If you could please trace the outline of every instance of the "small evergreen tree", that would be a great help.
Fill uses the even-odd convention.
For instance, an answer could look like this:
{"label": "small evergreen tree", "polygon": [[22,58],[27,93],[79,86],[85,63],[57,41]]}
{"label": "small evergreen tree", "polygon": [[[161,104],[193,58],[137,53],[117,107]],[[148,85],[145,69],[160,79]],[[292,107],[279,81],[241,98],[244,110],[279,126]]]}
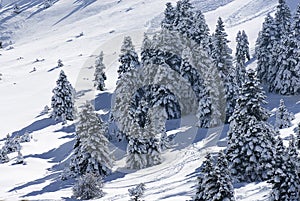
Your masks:
{"label": "small evergreen tree", "polygon": [[104,81],[107,79],[107,78],[104,71],[105,67],[105,65],[103,63],[103,54],[102,50],[100,54],[97,58],[95,62],[95,74],[94,72],[95,79],[94,86],[95,86],[97,90],[104,91],[105,85]]}
{"label": "small evergreen tree", "polygon": [[7,151],[6,150],[2,148],[1,150],[0,148],[0,165],[1,163],[5,163],[9,162],[9,157],[8,159]]}
{"label": "small evergreen tree", "polygon": [[57,64],[58,62],[57,67],[63,67],[65,65],[63,64],[61,59],[60,58],[57,62]]}
{"label": "small evergreen tree", "polygon": [[207,180],[207,182],[205,186],[205,194],[207,195],[206,200],[217,201],[225,200],[228,201],[234,201],[234,191],[230,174],[227,161],[223,152],[221,150],[218,155],[217,162],[213,172],[212,171],[211,180]]}
{"label": "small evergreen tree", "polygon": [[145,184],[143,183],[138,184],[136,187],[129,189],[128,190],[130,198],[131,196],[130,201],[142,201],[141,197],[142,198],[143,197],[145,189]]}
{"label": "small evergreen tree", "polygon": [[291,126],[292,126],[291,120],[292,121],[294,119],[294,115],[288,111],[284,103],[284,100],[282,99],[281,98],[279,107],[276,113],[275,127],[278,129],[287,128]]}
{"label": "small evergreen tree", "polygon": [[100,198],[104,196],[104,194],[102,190],[103,186],[102,178],[92,174],[93,173],[88,173],[79,178],[78,182],[75,184],[72,190],[73,190],[73,196],[82,200],[94,199],[95,198]]}
{"label": "small evergreen tree", "polygon": [[127,36],[126,36],[121,47],[121,53],[119,56],[119,61],[121,64],[118,70],[119,78],[121,77],[123,73],[125,73],[134,68],[136,68],[140,66],[140,62],[139,62],[137,53],[135,51],[134,47],[132,43],[131,37]]}
{"label": "small evergreen tree", "polygon": [[141,62],[143,65],[144,66],[151,63],[151,59],[153,56],[152,42],[151,40],[145,32],[143,42],[142,41],[141,53]]}
{"label": "small evergreen tree", "polygon": [[58,120],[62,120],[63,122],[67,120],[73,120],[76,118],[75,117],[74,96],[75,92],[74,88],[71,85],[67,79],[67,77],[64,72],[65,71],[61,71],[58,79],[56,82],[57,86],[53,89],[53,95],[51,101],[51,105],[53,110],[51,116],[53,119]]}
{"label": "small evergreen tree", "polygon": [[51,7],[53,3],[52,4],[52,0],[44,0],[44,7],[45,9]]}
{"label": "small evergreen tree", "polygon": [[16,164],[25,164],[23,156],[20,150],[18,151],[18,155],[16,159]]}

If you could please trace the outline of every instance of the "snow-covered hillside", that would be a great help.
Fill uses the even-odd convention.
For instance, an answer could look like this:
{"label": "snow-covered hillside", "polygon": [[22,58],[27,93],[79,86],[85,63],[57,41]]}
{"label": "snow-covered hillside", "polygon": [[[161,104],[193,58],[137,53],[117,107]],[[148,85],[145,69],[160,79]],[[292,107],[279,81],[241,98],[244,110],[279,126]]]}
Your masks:
{"label": "snow-covered hillside", "polygon": [[[19,135],[29,132],[32,136],[32,142],[22,143],[22,152],[27,165],[14,165],[15,153],[9,155],[11,162],[0,165],[0,200],[18,200],[22,199],[37,200],[69,200],[72,194],[72,181],[60,181],[60,175],[72,150],[75,129],[74,122],[70,121],[65,125],[58,124],[42,112],[46,105],[50,106],[52,91],[61,69],[56,67],[59,59],[64,63],[63,69],[77,92],[76,103],[78,107],[87,100],[95,100],[96,110],[107,119],[107,114],[111,107],[113,94],[117,80],[118,56],[123,38],[128,35],[132,37],[136,50],[140,49],[144,32],[158,30],[166,2],[176,3],[176,0],[145,0],[141,1],[131,0],[58,0],[50,8],[44,9],[42,0],[3,0],[0,9],[0,39],[3,43],[4,48],[0,50],[0,115],[0,145],[3,145],[6,134]],[[177,134],[175,139],[176,145],[170,150],[164,153],[162,164],[136,171],[125,169],[124,148],[111,145],[115,152],[117,160],[113,168],[114,173],[106,178],[103,190],[106,194],[101,200],[129,200],[128,189],[142,182],[146,184],[145,200],[189,200],[194,194],[198,170],[207,152],[216,152],[224,147],[224,135],[228,126],[219,127],[214,129],[198,131],[195,125],[196,119],[192,116],[187,116],[182,118],[180,122],[170,122],[172,128],[167,134]],[[278,0],[193,0],[193,5],[198,9],[203,10],[211,31],[215,29],[217,19],[220,15],[224,20],[232,49],[236,46],[235,38],[238,31],[243,29],[248,34],[251,53],[254,53],[254,45],[263,21],[267,13],[274,13]],[[242,201],[267,200],[270,186],[265,183],[259,183],[235,187],[236,199]],[[280,130],[287,137],[300,120],[300,110],[296,102],[300,100],[299,96],[287,97],[272,94],[268,96],[269,103],[266,107],[271,110],[278,106],[280,98],[284,98],[288,109],[294,112],[296,117],[291,128]],[[106,92],[96,92],[92,82],[93,78],[95,57],[102,51],[104,52],[104,62],[106,66]],[[13,13],[13,2],[17,2],[20,7],[21,13],[17,14]],[[300,0],[288,0],[290,7],[294,11]],[[270,121],[275,121],[273,116]],[[255,65],[253,61],[251,68]]]}

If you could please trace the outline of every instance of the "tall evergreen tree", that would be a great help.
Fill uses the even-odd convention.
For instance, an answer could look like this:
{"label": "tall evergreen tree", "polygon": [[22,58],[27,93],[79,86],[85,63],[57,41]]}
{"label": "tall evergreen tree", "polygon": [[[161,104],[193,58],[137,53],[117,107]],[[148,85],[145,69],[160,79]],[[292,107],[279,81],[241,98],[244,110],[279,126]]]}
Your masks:
{"label": "tall evergreen tree", "polygon": [[300,124],[299,122],[297,126],[294,130],[294,132],[296,136],[296,143],[297,149],[300,149]]}
{"label": "tall evergreen tree", "polygon": [[210,43],[209,38],[210,40],[209,28],[207,24],[204,16],[202,12],[200,10],[196,12],[195,13],[193,19],[194,20],[193,23],[191,30],[191,38],[198,44],[202,46],[204,50],[207,50],[210,54],[209,43]]}
{"label": "tall evergreen tree", "polygon": [[237,94],[237,86],[234,81],[235,74],[234,71],[232,64],[231,50],[228,45],[227,35],[224,28],[224,24],[221,18],[219,18],[217,24],[213,39],[213,45],[212,56],[214,64],[217,68],[219,72],[220,77],[224,84],[225,93],[227,105],[226,103],[226,120],[230,117],[233,112],[236,98]]}
{"label": "tall evergreen tree", "polygon": [[285,55],[281,55],[285,50],[285,45],[284,38],[290,34],[290,29],[291,13],[289,8],[285,1],[286,0],[279,0],[279,1],[275,15],[274,21],[275,29],[275,43],[273,44],[272,51],[272,58],[268,74],[268,82],[271,84],[269,90],[272,91],[275,89],[273,87],[276,82],[276,76],[278,75],[280,66],[286,61],[283,60],[287,57]]}
{"label": "tall evergreen tree", "polygon": [[236,59],[236,80],[237,84],[239,87],[240,88],[245,79],[246,68],[245,65],[246,59],[250,60],[249,49],[249,45],[248,38],[244,31],[243,32],[239,31],[236,38],[237,45],[236,48],[236,55],[235,53]]}
{"label": "tall evergreen tree", "polygon": [[136,68],[140,66],[140,64],[137,53],[136,53],[130,36],[125,36],[124,39],[123,43],[121,47],[121,53],[119,56],[119,61],[121,64],[118,70],[119,78],[121,77],[123,73],[125,73],[134,68]]}
{"label": "tall evergreen tree", "polygon": [[286,107],[283,99],[282,100],[281,98],[279,107],[276,113],[275,127],[279,129],[286,128],[290,127],[292,124],[291,122],[294,118],[294,114],[289,112]]}
{"label": "tall evergreen tree", "polygon": [[151,63],[151,59],[153,55],[152,42],[148,35],[148,34],[145,33],[144,36],[143,43],[142,41],[141,54],[141,63],[144,65],[142,66],[147,65]]}
{"label": "tall evergreen tree", "polygon": [[276,37],[275,38],[276,33],[275,28],[275,23],[273,17],[269,14],[268,14],[264,21],[262,30],[259,35],[257,39],[256,44],[255,52],[257,59],[257,77],[264,83],[268,82],[269,80],[269,72],[272,67],[273,69],[273,66],[271,66],[272,63],[273,47],[275,43]]}
{"label": "tall evergreen tree", "polygon": [[180,0],[177,2],[176,9],[175,28],[177,31],[185,37],[191,38],[191,29],[193,22],[193,17],[192,8],[193,8],[190,2],[190,0]]}
{"label": "tall evergreen tree", "polygon": [[230,120],[230,126],[228,134],[228,140],[227,157],[229,161],[231,172],[237,181],[245,181],[249,182],[265,180],[269,178],[272,173],[272,166],[274,154],[273,148],[275,140],[274,141],[275,131],[266,121],[269,116],[269,112],[260,105],[266,103],[265,99],[265,95],[263,92],[259,82],[255,75],[254,71],[250,70],[247,73],[246,81],[242,86],[239,97],[237,99],[235,110]]}
{"label": "tall evergreen tree", "polygon": [[269,182],[273,185],[270,197],[270,201],[295,201],[300,199],[299,194],[300,179],[299,178],[297,168],[297,160],[294,158],[297,157],[297,153],[295,149],[291,143],[289,147],[283,154],[280,158],[281,162],[281,166],[277,165],[274,174]]}
{"label": "tall evergreen tree", "polygon": [[172,30],[174,29],[174,25],[176,17],[176,13],[175,9],[169,1],[167,4],[166,2],[166,7],[164,13],[164,18],[161,23],[161,27],[164,29]]}
{"label": "tall evergreen tree", "polygon": [[293,21],[291,27],[292,27],[291,30],[293,34],[296,38],[297,41],[300,41],[300,3],[297,8],[295,15],[294,13]]}
{"label": "tall evergreen tree", "polygon": [[87,102],[83,107],[79,115],[79,119],[78,123],[76,127],[76,142],[74,146],[74,153],[72,157],[69,169],[70,169],[71,176],[83,175],[87,173],[91,173],[97,176],[103,177],[111,173],[111,170],[113,163],[109,148],[108,147],[108,141],[105,136],[107,130],[106,126],[102,120],[97,116],[91,103]]}
{"label": "tall evergreen tree", "polygon": [[74,97],[75,91],[67,79],[67,77],[64,72],[65,71],[61,71],[58,79],[56,82],[57,86],[53,89],[53,94],[51,101],[51,105],[53,110],[51,116],[53,118],[56,120],[60,120],[64,121],[69,120],[74,120],[75,116]]}
{"label": "tall evergreen tree", "polygon": [[95,79],[94,86],[95,86],[97,90],[99,90],[103,91],[105,87],[105,83],[104,82],[107,78],[104,71],[105,67],[105,65],[103,63],[103,52],[101,51],[99,56],[96,58],[95,65],[95,74],[94,72]]}

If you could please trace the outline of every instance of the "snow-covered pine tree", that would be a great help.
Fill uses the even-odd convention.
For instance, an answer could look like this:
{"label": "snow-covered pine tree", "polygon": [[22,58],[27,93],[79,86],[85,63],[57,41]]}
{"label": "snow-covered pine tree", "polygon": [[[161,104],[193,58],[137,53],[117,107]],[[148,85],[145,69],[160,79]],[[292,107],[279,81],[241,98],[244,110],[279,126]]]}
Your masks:
{"label": "snow-covered pine tree", "polygon": [[175,14],[176,15],[174,25],[175,23],[175,29],[183,36],[189,38],[191,37],[191,29],[193,22],[192,3],[191,5],[190,0],[179,0],[176,5]]}
{"label": "snow-covered pine tree", "polygon": [[143,183],[141,183],[136,186],[136,187],[129,189],[128,190],[130,198],[130,201],[142,201],[142,199],[141,199],[143,196],[145,189],[145,184]]}
{"label": "snow-covered pine tree", "polygon": [[297,41],[300,41],[300,4],[299,4],[293,18],[293,21],[291,26],[291,30],[293,34],[296,38]]}
{"label": "snow-covered pine tree", "polygon": [[245,68],[246,59],[250,60],[249,49],[249,45],[248,38],[245,32],[243,31],[239,31],[237,35],[236,40],[237,43],[235,57],[236,55],[236,70],[235,68],[236,74],[236,81],[239,88],[242,87],[242,83],[243,83],[245,79],[246,67]]}
{"label": "snow-covered pine tree", "polygon": [[16,164],[24,164],[25,162],[24,163],[24,158],[20,150],[18,151],[18,155],[16,159]]}
{"label": "snow-covered pine tree", "polygon": [[0,150],[0,165],[1,163],[5,163],[9,162],[9,157],[8,159],[7,151],[3,148],[1,149]]}
{"label": "snow-covered pine tree", "polygon": [[79,178],[78,182],[74,185],[72,189],[73,191],[73,196],[82,200],[94,199],[95,198],[100,198],[104,196],[104,192],[102,190],[103,186],[103,182],[101,177],[98,177],[98,176],[91,173],[87,173]]}
{"label": "snow-covered pine tree", "polygon": [[5,141],[4,145],[2,149],[5,150],[5,151],[7,154],[15,152],[20,150],[21,148],[20,141],[20,137],[18,136],[12,137],[8,134]]}
{"label": "snow-covered pine tree", "polygon": [[63,67],[65,65],[63,64],[61,59],[60,58],[57,62],[57,64],[58,62],[57,67]]}
{"label": "snow-covered pine tree", "polygon": [[242,86],[239,97],[237,99],[236,106],[233,114],[229,121],[230,121],[230,125],[228,133],[228,138],[227,157],[232,175],[237,181],[242,182],[244,181],[249,182],[265,180],[269,178],[272,174],[273,169],[272,169],[274,153],[273,147],[275,143],[275,132],[271,125],[266,122],[269,116],[269,112],[260,105],[267,103],[265,100],[266,97],[253,70],[249,70],[247,73],[246,80]]}
{"label": "snow-covered pine tree", "polygon": [[143,66],[147,65],[151,63],[151,59],[153,55],[152,42],[148,35],[149,34],[144,33],[144,38],[142,43],[141,52],[141,62],[143,65]]}
{"label": "snow-covered pine tree", "polygon": [[140,64],[137,53],[136,53],[133,45],[132,40],[130,36],[125,36],[124,39],[123,43],[121,47],[121,53],[119,56],[119,61],[121,64],[118,70],[119,78],[121,77],[123,73],[125,73],[134,68],[136,68],[140,66]]}
{"label": "snow-covered pine tree", "polygon": [[297,149],[300,149],[300,121],[297,126],[294,130],[294,131],[296,138],[296,143]]}
{"label": "snow-covered pine tree", "polygon": [[263,83],[267,83],[269,80],[269,72],[272,67],[271,68],[272,61],[273,47],[275,43],[276,38],[275,35],[276,34],[275,23],[273,17],[269,14],[268,14],[263,24],[262,30],[259,35],[256,42],[255,53],[257,60],[257,76]]}
{"label": "snow-covered pine tree", "polygon": [[54,95],[52,97],[51,101],[51,105],[53,110],[51,116],[53,119],[58,120],[62,120],[63,122],[67,120],[74,120],[75,118],[75,112],[74,99],[75,91],[68,80],[63,70],[61,70],[58,80],[56,82],[57,86],[52,91]]}
{"label": "snow-covered pine tree", "polygon": [[207,196],[208,196],[205,191],[207,178],[210,173],[214,171],[213,166],[213,162],[212,157],[210,153],[209,153],[205,156],[205,160],[202,165],[201,169],[201,173],[199,177],[197,178],[198,182],[197,185],[196,194],[194,198],[193,197],[193,201],[206,201]]}
{"label": "snow-covered pine tree", "polygon": [[232,50],[229,48],[228,43],[227,35],[224,28],[224,24],[221,18],[219,18],[217,22],[216,28],[213,39],[213,45],[212,56],[214,64],[217,68],[219,72],[219,75],[224,84],[223,87],[225,90],[226,102],[226,122],[230,116],[231,116],[233,112],[238,89],[236,84],[234,81],[235,73],[234,69],[232,65],[232,58],[230,54],[231,54]]}
{"label": "snow-covered pine tree", "polygon": [[77,138],[76,142],[74,146],[74,153],[72,157],[69,169],[71,173],[70,176],[85,175],[83,174],[89,173],[96,174],[94,175],[104,177],[111,173],[113,162],[108,145],[108,141],[105,136],[107,129],[105,124],[97,115],[94,111],[94,108],[90,102],[87,102],[83,107],[81,111],[78,116],[79,118],[76,128],[76,134]]}
{"label": "snow-covered pine tree", "polygon": [[174,22],[175,24],[176,13],[174,8],[170,2],[168,2],[167,4],[166,2],[166,7],[164,13],[164,18],[161,23],[161,26],[163,29],[174,30]]}
{"label": "snow-covered pine tree", "polygon": [[280,104],[277,111],[276,112],[275,128],[280,129],[284,128],[288,128],[288,127],[292,126],[292,124],[291,122],[294,118],[294,114],[288,111],[284,103],[284,101],[282,98],[280,101]]}
{"label": "snow-covered pine tree", "polygon": [[277,73],[273,77],[273,82],[271,82],[269,87],[270,91],[274,91],[283,95],[292,95],[300,93],[300,72],[299,74],[300,66],[300,52],[299,54],[300,45],[299,41],[297,41],[295,36],[291,34],[287,34],[281,38],[280,46],[278,46],[278,54],[277,59],[275,65],[276,70],[277,68]]}
{"label": "snow-covered pine tree", "polygon": [[209,54],[210,52],[209,43],[210,43],[209,39],[210,39],[209,29],[204,16],[202,12],[199,10],[195,12],[193,19],[194,20],[192,25],[191,32],[191,38],[205,50],[207,50]]}
{"label": "snow-covered pine tree", "polygon": [[234,201],[234,190],[231,177],[230,172],[228,168],[228,163],[223,152],[221,150],[218,154],[216,165],[212,174],[210,182],[207,182],[204,189],[206,196],[207,194],[206,200],[215,201],[225,200],[228,201]]}
{"label": "snow-covered pine tree", "polygon": [[[300,181],[297,169],[297,160],[294,158],[297,157],[297,152],[295,148],[290,146],[294,146],[290,144],[290,145],[288,149],[284,149],[283,146],[282,141],[281,143],[277,145],[277,151],[278,149],[282,151],[277,153],[277,158],[279,158],[280,162],[281,163],[277,163],[274,173],[274,174],[269,182],[273,185],[270,197],[270,201],[284,201],[282,200],[291,201],[296,201],[300,199],[299,195],[299,191]],[[278,148],[279,145],[281,147],[279,148]]]}
{"label": "snow-covered pine tree", "polygon": [[53,3],[52,4],[52,0],[44,0],[44,7],[45,9],[51,7]]}
{"label": "snow-covered pine tree", "polygon": [[200,72],[201,77],[204,78],[204,86],[199,85],[197,96],[199,101],[197,113],[196,115],[199,120],[196,125],[200,127],[205,127],[205,128],[218,126],[222,124],[225,120],[226,100],[224,100],[224,96],[225,96],[223,84],[220,79],[217,67],[214,66],[212,60],[209,56],[207,52],[202,49],[201,47],[196,45],[192,50],[192,55],[191,62],[194,67],[197,67],[197,71]]}
{"label": "snow-covered pine tree", "polygon": [[285,59],[285,55],[280,55],[285,51],[284,38],[286,37],[290,34],[291,14],[290,10],[285,0],[279,0],[278,2],[277,9],[274,20],[275,30],[275,41],[272,47],[272,52],[271,56],[272,58],[268,74],[268,81],[271,85],[269,90],[272,91],[274,90],[273,85],[274,87],[276,81],[275,81],[277,74],[278,76],[279,67],[286,61],[282,61]]}
{"label": "snow-covered pine tree", "polygon": [[105,65],[103,63],[103,52],[101,51],[99,56],[96,58],[95,65],[95,74],[94,72],[95,79],[94,86],[95,86],[97,90],[104,91],[105,85],[104,81],[107,79],[107,78],[104,71],[105,67]]}

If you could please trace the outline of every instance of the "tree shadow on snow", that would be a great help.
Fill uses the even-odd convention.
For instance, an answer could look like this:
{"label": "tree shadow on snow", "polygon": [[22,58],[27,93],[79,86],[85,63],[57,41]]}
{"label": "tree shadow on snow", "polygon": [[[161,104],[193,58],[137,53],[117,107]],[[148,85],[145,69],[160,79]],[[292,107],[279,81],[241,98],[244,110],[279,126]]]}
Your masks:
{"label": "tree shadow on snow", "polygon": [[45,119],[38,120],[32,123],[28,126],[27,126],[22,129],[18,131],[13,132],[11,136],[13,137],[17,135],[21,136],[22,135],[26,132],[30,132],[29,133],[36,131],[41,130],[52,125],[58,124],[57,123],[57,122],[51,118],[43,118]]}
{"label": "tree shadow on snow", "polygon": [[16,191],[32,186],[44,183],[48,181],[50,181],[50,183],[42,188],[42,189],[30,192],[25,195],[21,197],[35,196],[43,194],[43,193],[54,192],[58,191],[62,189],[68,188],[73,186],[75,179],[70,179],[65,181],[61,180],[60,176],[63,169],[69,164],[69,160],[65,160],[68,156],[72,150],[72,149],[74,142],[73,140],[68,142],[67,142],[57,148],[41,154],[28,155],[23,158],[30,158],[28,157],[35,158],[45,159],[47,160],[51,163],[58,163],[47,170],[51,172],[51,173],[41,178],[29,182],[16,187],[8,191],[11,192]]}
{"label": "tree shadow on snow", "polygon": [[54,24],[55,25],[56,25],[63,21],[77,12],[82,9],[83,9],[96,2],[98,0],[77,0],[72,4],[80,4],[75,8],[68,14]]}

